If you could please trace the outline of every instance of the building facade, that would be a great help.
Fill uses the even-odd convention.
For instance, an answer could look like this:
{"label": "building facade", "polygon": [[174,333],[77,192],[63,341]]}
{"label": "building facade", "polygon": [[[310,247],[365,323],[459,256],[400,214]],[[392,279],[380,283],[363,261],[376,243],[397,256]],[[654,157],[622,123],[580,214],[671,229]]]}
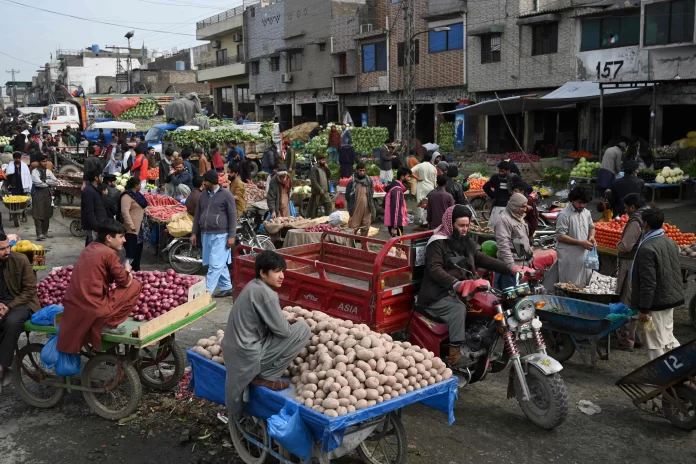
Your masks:
{"label": "building facade", "polygon": [[221,117],[233,117],[239,112],[246,114],[254,111],[253,97],[249,92],[249,80],[245,63],[244,45],[243,41],[244,33],[243,15],[244,7],[240,6],[196,23],[196,39],[209,41],[208,49],[200,52],[197,67],[197,82],[207,84],[213,97],[214,112]]}

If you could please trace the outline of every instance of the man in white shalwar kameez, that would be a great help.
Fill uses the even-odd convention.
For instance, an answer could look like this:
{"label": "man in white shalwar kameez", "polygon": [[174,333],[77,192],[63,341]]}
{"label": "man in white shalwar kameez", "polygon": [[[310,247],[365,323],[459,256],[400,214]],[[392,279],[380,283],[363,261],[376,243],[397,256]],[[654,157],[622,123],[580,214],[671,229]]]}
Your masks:
{"label": "man in white shalwar kameez", "polygon": [[[289,387],[288,382],[280,380],[282,374],[309,341],[311,334],[310,328],[304,320],[289,324],[283,314],[276,291],[283,285],[283,272],[287,267],[283,256],[271,251],[263,251],[255,257],[255,269],[256,279],[246,285],[236,300],[231,310],[222,343],[223,354],[227,367],[226,390],[226,404],[230,417],[242,411],[247,395],[246,390],[249,385],[266,387],[272,390],[283,390]],[[230,425],[235,424],[230,419]]]}
{"label": "man in white shalwar kameez", "polygon": [[556,223],[557,249],[559,276],[559,282],[569,282],[581,287],[587,286],[592,271],[584,266],[586,253],[595,246],[595,229],[591,214],[586,208],[587,204],[591,201],[591,195],[581,186],[576,186],[570,192],[568,197],[569,203],[559,214]]}

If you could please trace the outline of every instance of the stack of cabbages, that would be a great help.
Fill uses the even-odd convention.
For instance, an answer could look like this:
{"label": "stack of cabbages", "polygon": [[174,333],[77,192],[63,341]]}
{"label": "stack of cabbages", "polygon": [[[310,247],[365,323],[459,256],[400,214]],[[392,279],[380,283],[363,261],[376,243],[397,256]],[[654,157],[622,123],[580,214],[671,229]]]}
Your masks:
{"label": "stack of cabbages", "polygon": [[302,319],[310,325],[313,334],[309,342],[292,362],[284,375],[292,376],[292,381],[296,386],[298,395],[294,400],[330,417],[338,417],[371,406],[448,379],[452,376],[452,372],[439,357],[435,357],[433,353],[406,342],[395,342],[389,335],[373,332],[364,324],[356,325],[352,321],[333,318],[319,311],[309,311],[297,306],[289,307],[282,308],[286,318],[291,324]]}

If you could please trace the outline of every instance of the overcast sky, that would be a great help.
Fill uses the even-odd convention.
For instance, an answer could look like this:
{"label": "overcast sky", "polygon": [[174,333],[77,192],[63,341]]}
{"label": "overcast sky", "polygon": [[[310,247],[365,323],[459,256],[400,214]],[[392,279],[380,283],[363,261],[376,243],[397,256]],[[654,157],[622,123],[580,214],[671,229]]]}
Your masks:
{"label": "overcast sky", "polygon": [[[0,37],[0,81],[3,87],[12,76],[6,72],[12,69],[21,71],[15,76],[17,81],[30,81],[38,69],[50,60],[50,54],[59,49],[81,49],[98,43],[102,49],[106,46],[128,46],[124,34],[134,28],[135,35],[131,43],[133,47],[141,47],[143,40],[148,49],[170,50],[174,47],[181,48],[204,43],[195,40],[196,22],[242,4],[240,0],[96,0],[90,2],[75,0],[48,1],[44,0],[0,0],[0,14],[2,21]],[[58,12],[88,19],[88,21],[54,14],[37,8]],[[96,23],[95,20],[119,24],[116,26]],[[144,31],[137,28],[167,31],[167,33]],[[17,4],[30,5],[29,9]]]}

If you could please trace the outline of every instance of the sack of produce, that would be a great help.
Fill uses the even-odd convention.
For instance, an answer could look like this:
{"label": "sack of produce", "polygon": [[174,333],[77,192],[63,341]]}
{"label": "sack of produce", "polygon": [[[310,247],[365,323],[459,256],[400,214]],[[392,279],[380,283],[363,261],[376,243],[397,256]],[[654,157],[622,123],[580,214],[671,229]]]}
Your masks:
{"label": "sack of produce", "polygon": [[128,98],[113,99],[107,102],[104,106],[104,110],[111,112],[114,116],[118,118],[122,113],[131,108],[133,108],[139,103],[140,99],[137,97],[126,97]]}
{"label": "sack of produce", "polygon": [[169,234],[176,238],[185,236],[191,233],[193,224],[193,218],[187,213],[183,212],[173,216],[171,222],[168,223],[167,227]]}

